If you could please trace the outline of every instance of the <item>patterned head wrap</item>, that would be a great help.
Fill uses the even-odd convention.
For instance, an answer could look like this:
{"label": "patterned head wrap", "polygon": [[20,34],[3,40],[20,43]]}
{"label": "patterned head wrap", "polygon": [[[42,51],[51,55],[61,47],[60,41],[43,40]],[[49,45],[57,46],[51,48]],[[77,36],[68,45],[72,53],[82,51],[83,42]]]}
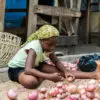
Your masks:
{"label": "patterned head wrap", "polygon": [[22,46],[22,47],[25,46],[25,45],[33,40],[44,39],[51,38],[49,37],[59,36],[59,32],[54,26],[48,25],[43,25],[43,26],[39,28],[36,32],[31,34],[28,39]]}

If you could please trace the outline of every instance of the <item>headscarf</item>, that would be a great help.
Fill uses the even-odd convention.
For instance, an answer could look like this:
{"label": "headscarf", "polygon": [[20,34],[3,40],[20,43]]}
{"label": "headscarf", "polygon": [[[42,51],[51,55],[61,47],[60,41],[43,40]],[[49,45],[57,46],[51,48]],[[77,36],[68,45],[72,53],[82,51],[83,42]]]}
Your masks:
{"label": "headscarf", "polygon": [[45,39],[56,36],[59,36],[59,32],[54,26],[50,25],[43,25],[43,26],[39,28],[36,32],[31,34],[28,38],[28,39],[21,47],[25,46],[26,44],[34,40]]}

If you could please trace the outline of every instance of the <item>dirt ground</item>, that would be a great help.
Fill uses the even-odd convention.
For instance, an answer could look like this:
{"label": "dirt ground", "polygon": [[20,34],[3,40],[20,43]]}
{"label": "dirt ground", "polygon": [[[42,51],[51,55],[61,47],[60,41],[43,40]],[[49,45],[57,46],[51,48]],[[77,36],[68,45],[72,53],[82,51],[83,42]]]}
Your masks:
{"label": "dirt ground", "polygon": [[0,83],[3,83],[9,80],[7,72],[1,72],[0,75]]}

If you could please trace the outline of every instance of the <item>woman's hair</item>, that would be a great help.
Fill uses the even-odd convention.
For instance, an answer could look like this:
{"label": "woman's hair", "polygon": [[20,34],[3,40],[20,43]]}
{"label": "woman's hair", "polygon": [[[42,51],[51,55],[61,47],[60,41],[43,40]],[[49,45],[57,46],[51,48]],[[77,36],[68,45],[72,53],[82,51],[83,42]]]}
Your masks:
{"label": "woman's hair", "polygon": [[39,28],[36,32],[31,34],[28,38],[27,40],[21,47],[25,46],[25,45],[33,40],[46,39],[52,37],[59,36],[59,32],[54,26],[50,25],[43,25],[43,26]]}

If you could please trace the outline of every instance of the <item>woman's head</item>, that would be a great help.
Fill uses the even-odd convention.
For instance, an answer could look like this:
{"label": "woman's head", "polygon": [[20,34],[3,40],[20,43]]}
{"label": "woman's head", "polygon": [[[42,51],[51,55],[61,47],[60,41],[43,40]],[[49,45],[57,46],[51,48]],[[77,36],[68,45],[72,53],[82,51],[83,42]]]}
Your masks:
{"label": "woman's head", "polygon": [[56,37],[50,37],[52,38],[44,39],[40,40],[41,42],[42,47],[44,51],[49,53],[54,51],[56,44]]}
{"label": "woman's head", "polygon": [[[33,40],[37,40],[46,39],[59,36],[59,32],[54,26],[50,25],[43,25],[43,26],[39,28],[36,32],[31,34],[31,36],[29,36],[28,41],[27,39],[26,43],[23,44],[25,45]],[[23,45],[22,44],[22,46],[23,46]]]}

